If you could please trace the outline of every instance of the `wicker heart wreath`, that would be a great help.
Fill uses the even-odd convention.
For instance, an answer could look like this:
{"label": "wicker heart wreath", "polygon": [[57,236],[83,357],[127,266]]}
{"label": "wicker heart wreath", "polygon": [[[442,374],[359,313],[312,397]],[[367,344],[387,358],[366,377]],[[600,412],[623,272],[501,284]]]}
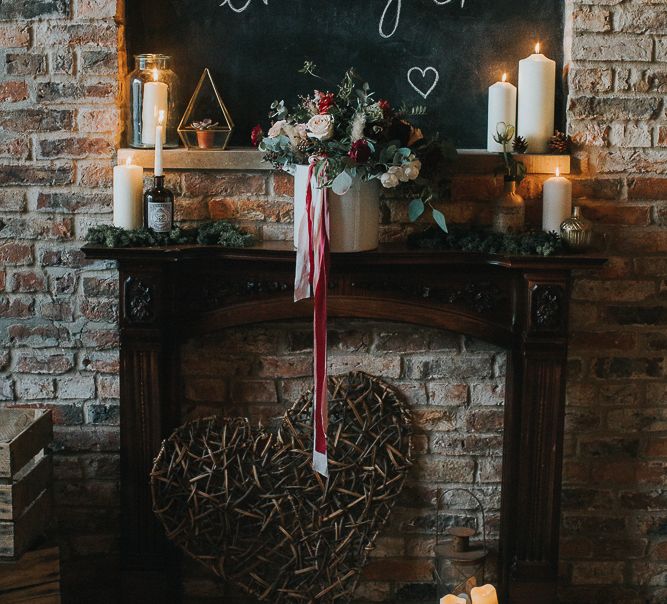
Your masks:
{"label": "wicker heart wreath", "polygon": [[351,598],[368,555],[401,490],[410,466],[410,415],[407,407],[390,387],[378,379],[361,373],[329,379],[329,443],[330,477],[326,481],[311,468],[312,430],[312,393],[305,396],[286,412],[277,432],[251,427],[245,418],[209,418],[188,423],[174,432],[164,443],[152,470],[151,480],[154,508],[170,539],[213,572],[264,602],[347,602]]}

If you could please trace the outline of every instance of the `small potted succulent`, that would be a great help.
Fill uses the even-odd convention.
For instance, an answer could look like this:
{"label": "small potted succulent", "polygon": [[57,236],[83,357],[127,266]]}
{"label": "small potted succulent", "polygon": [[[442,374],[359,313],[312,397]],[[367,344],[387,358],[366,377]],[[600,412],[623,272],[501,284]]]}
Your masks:
{"label": "small potted succulent", "polygon": [[209,149],[215,147],[215,132],[214,128],[218,127],[218,122],[213,122],[209,117],[200,121],[193,121],[189,126],[196,131],[198,147],[201,149]]}

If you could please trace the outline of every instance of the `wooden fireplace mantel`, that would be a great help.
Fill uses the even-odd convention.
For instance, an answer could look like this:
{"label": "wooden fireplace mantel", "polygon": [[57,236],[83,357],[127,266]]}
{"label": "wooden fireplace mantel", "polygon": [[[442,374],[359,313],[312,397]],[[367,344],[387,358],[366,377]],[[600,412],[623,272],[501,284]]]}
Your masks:
{"label": "wooden fireplace mantel", "polygon": [[[500,553],[501,601],[505,604],[554,603],[557,579],[568,313],[572,270],[599,268],[606,260],[592,256],[514,257],[414,250],[391,244],[369,253],[332,256],[329,299],[329,315],[409,322],[471,335],[505,347],[508,351],[501,508]],[[120,320],[122,559],[125,581],[125,601],[176,601],[177,589],[170,580],[177,576],[169,566],[170,550],[152,513],[148,476],[161,442],[179,423],[179,344],[189,337],[232,326],[310,316],[310,303],[292,303],[295,255],[290,242],[269,242],[245,249],[228,249],[212,246],[185,246],[113,249],[87,246],[83,249],[88,259],[112,259],[118,261],[120,284]]]}

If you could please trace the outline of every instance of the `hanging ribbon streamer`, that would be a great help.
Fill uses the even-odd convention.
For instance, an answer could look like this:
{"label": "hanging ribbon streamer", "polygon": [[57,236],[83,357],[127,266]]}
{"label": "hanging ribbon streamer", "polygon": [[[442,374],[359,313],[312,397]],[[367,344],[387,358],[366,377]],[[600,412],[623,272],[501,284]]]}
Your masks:
{"label": "hanging ribbon streamer", "polygon": [[[314,397],[313,420],[314,435],[313,444],[313,469],[323,475],[328,477],[327,438],[328,411],[327,368],[327,302],[329,255],[329,215],[327,189],[319,186],[313,188],[313,179],[316,159],[312,158],[309,166],[305,210],[301,218],[297,234],[297,253],[294,300],[297,301],[314,296],[314,316],[313,320],[314,342],[313,352],[314,358]],[[318,195],[314,197],[314,188]]]}

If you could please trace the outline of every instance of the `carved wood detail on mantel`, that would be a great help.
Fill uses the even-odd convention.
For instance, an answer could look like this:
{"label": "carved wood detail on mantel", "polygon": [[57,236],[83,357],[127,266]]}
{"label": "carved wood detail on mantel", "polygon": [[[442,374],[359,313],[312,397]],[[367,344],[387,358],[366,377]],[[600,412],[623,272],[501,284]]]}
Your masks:
{"label": "carved wood detail on mantel", "polygon": [[[567,320],[572,270],[599,268],[605,259],[590,256],[532,257],[505,257],[463,253],[410,250],[400,245],[388,245],[373,253],[333,255],[329,295],[329,316],[401,321],[445,329],[485,339],[508,349],[504,437],[499,569],[504,604],[554,603],[556,591],[567,346]],[[310,302],[292,303],[292,290],[295,255],[290,243],[271,242],[240,250],[201,246],[131,249],[83,248],[88,259],[117,259],[120,273],[121,395],[121,447],[122,559],[125,581],[125,601],[172,601],[178,590],[178,574],[171,565],[172,553],[152,514],[148,485],[149,470],[162,440],[179,424],[179,345],[191,336],[242,324],[312,316]]]}

